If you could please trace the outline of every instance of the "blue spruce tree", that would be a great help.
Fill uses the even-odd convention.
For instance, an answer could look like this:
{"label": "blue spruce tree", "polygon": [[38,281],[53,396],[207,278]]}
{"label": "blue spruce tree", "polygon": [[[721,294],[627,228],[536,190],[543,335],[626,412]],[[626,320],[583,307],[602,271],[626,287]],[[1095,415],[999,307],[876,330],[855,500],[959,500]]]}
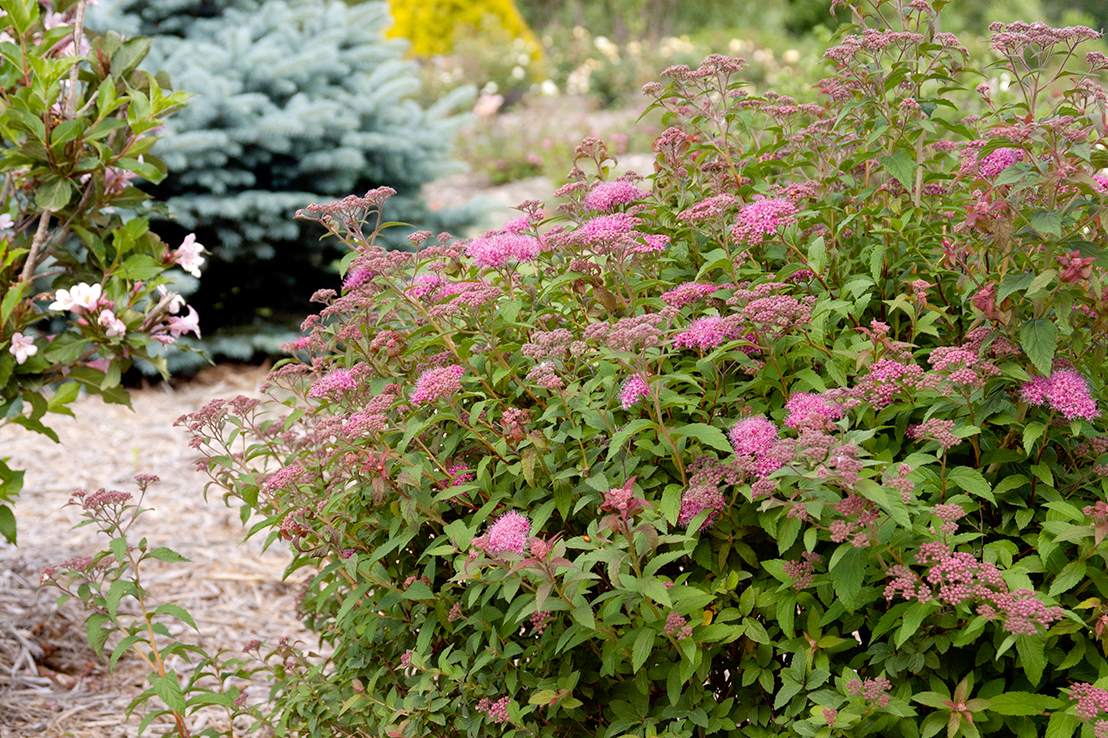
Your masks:
{"label": "blue spruce tree", "polygon": [[331,266],[342,254],[330,241],[318,239],[318,228],[292,220],[295,209],[388,185],[399,192],[389,203],[388,218],[412,224],[392,230],[393,245],[400,245],[411,229],[459,230],[473,217],[467,209],[431,212],[420,197],[421,185],[451,171],[450,144],[462,119],[451,114],[464,99],[465,91],[424,110],[409,98],[419,85],[415,64],[404,60],[405,41],[384,38],[391,21],[384,1],[350,6],[335,0],[103,0],[90,14],[90,28],[151,36],[153,48],[143,67],[169,72],[174,88],[197,94],[184,112],[173,118],[157,151],[171,173],[161,185],[143,187],[167,204],[177,219],[154,226],[167,243],[176,244],[191,231],[212,253],[197,292],[189,298],[201,313],[204,328],[223,336],[208,348],[245,359],[259,346],[273,346],[259,329],[292,325],[310,311],[308,300],[314,290],[339,281]]}

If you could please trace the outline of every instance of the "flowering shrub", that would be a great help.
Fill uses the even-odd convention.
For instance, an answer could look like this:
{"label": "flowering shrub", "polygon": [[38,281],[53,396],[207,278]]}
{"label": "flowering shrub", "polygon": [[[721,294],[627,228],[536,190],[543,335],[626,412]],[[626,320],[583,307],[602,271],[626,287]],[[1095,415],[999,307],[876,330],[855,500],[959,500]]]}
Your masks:
{"label": "flowering shrub", "polygon": [[[996,106],[956,37],[941,33],[932,4],[876,1],[859,6],[827,55],[829,68],[816,102],[747,93],[739,60],[713,55],[698,68],[674,67],[647,89],[673,124],[657,139],[654,177],[606,182],[608,152],[598,140],[584,141],[552,224],[533,201],[502,231],[471,242],[414,233],[412,253],[387,253],[375,244],[388,189],[301,211],[352,247],[343,292],[320,291],[323,307],[270,380],[288,415],[271,415],[255,401],[218,401],[183,419],[216,486],[265,518],[252,529],[287,539],[316,575],[302,597],[302,612],[333,655],[277,675],[274,725],[297,734],[567,735],[932,736],[1104,734],[1108,726],[1108,577],[1106,571],[1108,438],[1104,429],[1105,279],[1105,91],[1092,77],[1108,60],[1076,51],[1090,29],[995,24],[991,42],[1023,97]],[[986,115],[965,115],[971,96]]]}
{"label": "flowering shrub", "polygon": [[[54,10],[26,0],[10,0],[0,15],[0,54],[4,59],[0,113],[0,257],[0,418],[59,440],[41,420],[47,412],[73,414],[67,407],[83,388],[117,404],[129,402],[118,381],[135,356],[166,368],[154,349],[174,342],[182,333],[199,333],[197,315],[176,292],[169,291],[163,273],[176,265],[198,277],[204,249],[190,237],[173,250],[148,230],[145,196],[128,183],[139,178],[155,182],[165,176],[164,164],[150,154],[163,118],[184,106],[186,94],[166,92],[167,80],[134,71],[149,47],[148,40],[109,33],[89,39],[83,29],[85,0]],[[22,474],[0,461],[0,533],[14,543],[15,525],[10,506],[22,485]]]}

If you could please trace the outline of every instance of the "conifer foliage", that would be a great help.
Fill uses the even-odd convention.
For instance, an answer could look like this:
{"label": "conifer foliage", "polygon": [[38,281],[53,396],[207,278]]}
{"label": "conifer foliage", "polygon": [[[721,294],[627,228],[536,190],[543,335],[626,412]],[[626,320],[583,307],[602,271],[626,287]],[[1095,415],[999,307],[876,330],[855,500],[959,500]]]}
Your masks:
{"label": "conifer foliage", "polygon": [[370,2],[353,7],[329,0],[175,0],[108,0],[90,17],[98,27],[151,36],[154,44],[145,68],[168,71],[174,84],[197,94],[188,112],[168,125],[161,152],[171,174],[163,183],[146,188],[168,203],[177,220],[156,226],[171,241],[191,231],[214,255],[194,303],[203,308],[207,330],[249,325],[302,314],[314,289],[338,279],[326,269],[341,252],[289,217],[306,201],[328,201],[350,192],[363,192],[386,182],[398,191],[395,218],[422,227],[456,229],[463,225],[465,213],[431,213],[420,197],[420,187],[449,169],[449,145],[460,118],[450,115],[460,96],[424,110],[407,98],[419,84],[414,65],[404,60],[405,42],[383,37],[391,22],[385,2]]}

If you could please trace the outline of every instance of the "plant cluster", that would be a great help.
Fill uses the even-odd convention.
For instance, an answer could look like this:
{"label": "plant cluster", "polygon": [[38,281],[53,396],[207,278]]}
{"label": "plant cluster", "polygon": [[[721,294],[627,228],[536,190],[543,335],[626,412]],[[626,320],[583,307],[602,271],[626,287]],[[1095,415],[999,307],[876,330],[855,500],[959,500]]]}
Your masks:
{"label": "plant cluster", "polygon": [[[218,400],[182,419],[216,488],[259,520],[250,531],[289,541],[298,567],[315,569],[299,606],[331,655],[274,671],[271,725],[283,734],[590,736],[863,736],[1102,735],[1108,728],[1108,443],[1103,414],[1108,293],[1104,222],[1108,92],[1094,80],[1108,57],[1079,50],[1095,31],[1022,23],[992,25],[996,67],[978,69],[953,34],[938,31],[942,0],[860,2],[827,55],[828,73],[812,103],[746,89],[742,60],[713,55],[697,68],[674,66],[646,89],[672,125],[655,140],[654,176],[609,178],[610,152],[598,139],[583,141],[554,219],[531,201],[502,229],[471,240],[414,232],[411,251],[387,251],[379,244],[389,187],[299,211],[351,247],[342,291],[319,290],[322,305],[269,380],[285,415],[253,399]],[[1016,98],[1000,103],[987,80],[1001,70],[1012,77]]]}
{"label": "plant cluster", "polygon": [[[148,358],[164,373],[165,365],[152,355],[184,334],[199,334],[197,314],[172,287],[167,271],[176,266],[198,275],[204,249],[190,234],[174,249],[148,230],[149,198],[131,185],[134,180],[161,181],[166,166],[150,153],[165,118],[183,107],[187,94],[168,91],[168,80],[136,70],[150,46],[147,38],[124,39],[115,33],[89,37],[83,29],[84,0],[45,7],[29,0],[5,0],[0,6],[0,177],[0,418],[59,441],[42,419],[49,412],[73,415],[67,407],[82,388],[116,404],[129,402],[119,380],[134,358]],[[0,462],[0,533],[13,542],[16,534],[11,505],[21,488],[23,474]]]}

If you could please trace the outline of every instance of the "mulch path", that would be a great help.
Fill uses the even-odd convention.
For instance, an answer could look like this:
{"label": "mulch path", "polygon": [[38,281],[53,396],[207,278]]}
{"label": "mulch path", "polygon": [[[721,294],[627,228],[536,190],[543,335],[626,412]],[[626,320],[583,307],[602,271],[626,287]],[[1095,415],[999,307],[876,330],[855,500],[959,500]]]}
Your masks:
{"label": "mulch path", "polygon": [[[295,618],[295,595],[308,573],[300,571],[287,581],[281,577],[292,556],[278,544],[262,552],[262,536],[244,543],[238,509],[226,507],[216,489],[204,500],[205,475],[195,471],[195,452],[187,446],[186,433],[172,422],[182,414],[197,410],[214,397],[253,396],[266,371],[258,368],[215,367],[186,384],[166,384],[132,393],[133,410],[84,395],[72,405],[77,417],[49,416],[48,421],[62,439],[60,446],[16,426],[0,427],[0,444],[11,468],[26,470],[25,487],[17,503],[18,546],[0,542],[0,738],[59,736],[118,738],[136,736],[140,715],[125,718],[126,705],[145,688],[146,667],[137,657],[120,661],[113,676],[86,644],[83,610],[72,601],[57,607],[58,589],[38,587],[42,568],[105,549],[108,542],[90,527],[71,529],[81,518],[77,507],[65,505],[74,489],[107,488],[135,492],[134,474],[156,474],[163,480],[149,489],[143,506],[154,509],[136,523],[136,537],[147,536],[151,546],[168,546],[190,559],[191,563],[155,564],[142,577],[157,602],[173,602],[189,610],[200,630],[199,635],[183,625],[171,632],[212,652],[221,648],[239,651],[255,637],[271,643],[284,636],[315,646],[315,640]],[[193,733],[216,724],[226,730],[226,715],[213,707],[193,720]],[[268,694],[262,681],[249,690],[250,700],[261,701]],[[165,733],[156,724],[147,734]],[[188,665],[176,660],[179,673]],[[245,736],[246,722],[236,728]]]}

